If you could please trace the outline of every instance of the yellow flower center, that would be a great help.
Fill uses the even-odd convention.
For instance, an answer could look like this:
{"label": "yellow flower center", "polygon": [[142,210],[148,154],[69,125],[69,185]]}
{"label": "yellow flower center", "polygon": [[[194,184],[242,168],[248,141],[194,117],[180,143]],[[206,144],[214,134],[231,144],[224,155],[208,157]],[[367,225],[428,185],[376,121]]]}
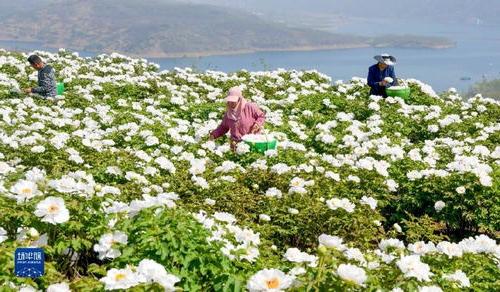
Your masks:
{"label": "yellow flower center", "polygon": [[126,275],[122,273],[117,274],[115,276],[115,280],[118,281],[124,280],[126,277]]}
{"label": "yellow flower center", "polygon": [[279,287],[280,282],[278,278],[273,278],[271,279],[266,281],[267,288],[271,289],[275,289]]}
{"label": "yellow flower center", "polygon": [[21,193],[26,194],[30,194],[32,193],[32,189],[27,187],[22,189],[21,188]]}
{"label": "yellow flower center", "polygon": [[59,209],[60,208],[56,205],[51,205],[50,207],[49,205],[48,212],[51,213],[56,213]]}

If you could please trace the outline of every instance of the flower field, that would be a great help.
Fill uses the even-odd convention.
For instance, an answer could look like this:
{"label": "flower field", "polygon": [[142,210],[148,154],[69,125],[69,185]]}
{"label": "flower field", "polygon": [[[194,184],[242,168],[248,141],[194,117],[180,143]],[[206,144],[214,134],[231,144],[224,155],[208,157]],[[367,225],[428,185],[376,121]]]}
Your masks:
{"label": "flower field", "polygon": [[[410,99],[371,97],[364,78],[336,82],[316,71],[226,72],[196,72],[186,68],[160,72],[158,65],[116,54],[85,58],[63,50],[56,54],[37,52],[55,68],[58,80],[65,83],[65,95],[47,99],[19,94],[19,89],[34,85],[36,74],[26,61],[27,54],[0,51],[0,291],[96,291],[122,289],[137,291],[484,291],[494,291],[500,287],[500,248],[497,242],[500,228],[500,102],[479,95],[466,101],[452,89],[439,95],[419,80],[407,79],[412,91]],[[278,149],[261,154],[251,152],[245,143],[238,145],[235,153],[230,150],[229,139],[209,140],[209,133],[217,127],[225,110],[224,95],[231,86],[242,86],[245,97],[260,106],[266,113],[265,130],[278,140]],[[15,277],[13,255],[17,247],[41,246],[46,254],[45,276],[35,279]]]}

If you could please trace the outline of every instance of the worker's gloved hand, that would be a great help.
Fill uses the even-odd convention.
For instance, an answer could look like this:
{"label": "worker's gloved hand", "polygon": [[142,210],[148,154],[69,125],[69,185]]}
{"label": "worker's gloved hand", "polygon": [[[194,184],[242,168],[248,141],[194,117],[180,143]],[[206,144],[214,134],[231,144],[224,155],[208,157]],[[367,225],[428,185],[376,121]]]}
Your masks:
{"label": "worker's gloved hand", "polygon": [[385,80],[381,80],[383,81],[379,82],[380,86],[385,86],[389,83]]}
{"label": "worker's gloved hand", "polygon": [[27,88],[22,91],[27,94],[32,93],[32,88]]}
{"label": "worker's gloved hand", "polygon": [[254,124],[251,129],[250,132],[251,134],[255,134],[259,132],[261,128],[260,125],[256,124]]}
{"label": "worker's gloved hand", "polygon": [[234,152],[236,151],[237,146],[237,142],[232,140],[231,139],[230,145],[230,149]]}

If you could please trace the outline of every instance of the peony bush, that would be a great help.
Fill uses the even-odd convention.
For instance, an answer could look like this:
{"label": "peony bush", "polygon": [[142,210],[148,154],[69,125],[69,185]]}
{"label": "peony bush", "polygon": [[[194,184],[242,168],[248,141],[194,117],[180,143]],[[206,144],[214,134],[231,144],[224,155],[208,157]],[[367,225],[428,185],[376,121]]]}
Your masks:
{"label": "peony bush", "polygon": [[[37,76],[26,60],[26,54],[0,50],[0,239],[0,283],[3,291],[94,291],[124,289],[139,291],[408,291],[474,290],[493,291],[500,285],[500,248],[497,242],[500,219],[500,102],[478,95],[466,101],[453,90],[438,95],[427,85],[415,79],[404,80],[413,89],[410,99],[371,97],[364,78],[338,82],[316,71],[198,72],[188,68],[160,72],[159,65],[117,54],[85,58],[61,49],[58,53],[36,52],[56,68],[58,81],[66,83],[64,95],[46,99],[21,94],[19,89],[33,85]],[[266,132],[278,140],[278,149],[261,154],[251,152],[242,144],[232,153],[227,138],[209,142],[208,134],[217,127],[224,111],[223,94],[232,86],[242,86],[245,96],[267,112]],[[45,276],[37,279],[18,278],[14,274],[13,252],[17,247],[41,246],[46,252]]]}

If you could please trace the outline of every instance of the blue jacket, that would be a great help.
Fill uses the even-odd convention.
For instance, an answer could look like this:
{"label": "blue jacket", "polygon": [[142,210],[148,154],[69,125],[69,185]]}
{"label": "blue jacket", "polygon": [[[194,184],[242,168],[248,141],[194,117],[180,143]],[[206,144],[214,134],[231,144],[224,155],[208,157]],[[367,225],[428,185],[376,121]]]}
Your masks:
{"label": "blue jacket", "polygon": [[45,97],[53,97],[57,95],[56,86],[55,70],[49,65],[45,65],[42,69],[38,71],[38,87],[32,88],[32,93],[35,93]]}
{"label": "blue jacket", "polygon": [[386,97],[385,86],[380,86],[379,83],[387,77],[391,77],[393,80],[393,82],[388,84],[387,87],[397,85],[397,82],[395,74],[394,67],[389,65],[384,70],[380,70],[377,64],[370,66],[367,79],[369,87],[371,87],[370,94],[373,95],[377,95]]}

